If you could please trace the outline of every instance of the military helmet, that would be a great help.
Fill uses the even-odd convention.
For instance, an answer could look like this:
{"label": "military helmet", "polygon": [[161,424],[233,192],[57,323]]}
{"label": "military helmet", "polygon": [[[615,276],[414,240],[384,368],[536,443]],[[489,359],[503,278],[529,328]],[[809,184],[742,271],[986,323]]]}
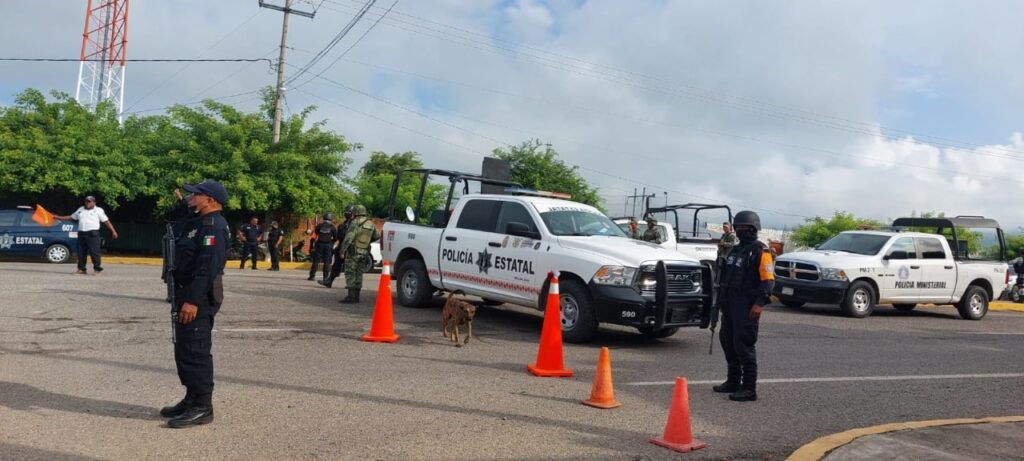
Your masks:
{"label": "military helmet", "polygon": [[355,205],[353,208],[353,215],[356,216],[365,216],[367,215],[367,211],[364,205]]}
{"label": "military helmet", "polygon": [[332,221],[333,219],[333,213],[329,212],[323,214],[323,220],[328,221]]}
{"label": "military helmet", "polygon": [[752,211],[741,211],[735,215],[733,222],[733,226],[748,225],[753,227],[760,232],[761,226],[759,215]]}
{"label": "military helmet", "polygon": [[344,212],[345,215],[352,215],[354,211],[355,205],[349,205],[345,207]]}

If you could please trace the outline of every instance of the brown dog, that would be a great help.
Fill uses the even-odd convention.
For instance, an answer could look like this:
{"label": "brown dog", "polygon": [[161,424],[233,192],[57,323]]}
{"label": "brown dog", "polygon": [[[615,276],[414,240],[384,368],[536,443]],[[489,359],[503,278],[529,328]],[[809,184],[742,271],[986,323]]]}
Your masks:
{"label": "brown dog", "polygon": [[[468,342],[472,335],[472,323],[476,313],[477,305],[452,297],[457,294],[466,294],[460,290],[456,290],[449,294],[443,308],[442,317],[442,332],[445,337],[455,342],[455,346],[459,347]],[[462,324],[467,326],[467,335],[463,343],[460,344],[459,337],[459,328]],[[451,323],[451,332],[448,328]]]}

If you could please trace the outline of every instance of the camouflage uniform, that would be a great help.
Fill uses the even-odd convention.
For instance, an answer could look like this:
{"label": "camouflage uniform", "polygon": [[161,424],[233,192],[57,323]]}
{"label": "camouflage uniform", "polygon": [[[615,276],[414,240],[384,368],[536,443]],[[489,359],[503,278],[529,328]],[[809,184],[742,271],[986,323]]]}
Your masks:
{"label": "camouflage uniform", "polygon": [[719,243],[718,244],[718,257],[720,261],[723,261],[730,253],[734,247],[739,243],[735,232],[729,232],[723,234]]}
{"label": "camouflage uniform", "polygon": [[373,221],[366,216],[366,208],[361,205],[355,205],[353,212],[354,217],[349,226],[340,247],[345,255],[345,277],[348,296],[339,302],[345,303],[358,303],[363,280],[363,274],[368,270],[371,263],[370,250],[370,243],[379,237]]}
{"label": "camouflage uniform", "polygon": [[647,220],[648,224],[654,224],[645,229],[642,235],[641,240],[657,244],[657,243],[661,243],[661,237],[658,232],[656,225],[656,221],[652,220]]}

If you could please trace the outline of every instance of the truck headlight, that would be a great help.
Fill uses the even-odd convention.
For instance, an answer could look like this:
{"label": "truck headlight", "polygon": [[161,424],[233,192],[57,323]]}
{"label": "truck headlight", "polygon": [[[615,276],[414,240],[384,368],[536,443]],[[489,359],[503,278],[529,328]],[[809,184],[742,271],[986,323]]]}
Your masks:
{"label": "truck headlight", "polygon": [[844,271],[840,269],[830,268],[821,268],[821,274],[822,278],[826,280],[839,281],[848,281],[848,278]]}
{"label": "truck headlight", "polygon": [[637,269],[632,267],[618,266],[611,266],[602,266],[596,273],[593,278],[594,283],[603,285],[622,286],[630,286],[633,282]]}

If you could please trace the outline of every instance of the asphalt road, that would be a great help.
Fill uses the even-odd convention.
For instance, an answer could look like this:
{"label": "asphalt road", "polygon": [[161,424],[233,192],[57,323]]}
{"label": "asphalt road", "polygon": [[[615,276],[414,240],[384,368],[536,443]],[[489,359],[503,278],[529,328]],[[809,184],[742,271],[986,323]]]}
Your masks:
{"label": "asphalt road", "polygon": [[[735,403],[711,391],[711,383],[722,380],[725,366],[718,344],[708,357],[708,331],[687,329],[666,340],[649,341],[623,328],[606,328],[592,345],[566,345],[564,357],[577,376],[567,379],[535,378],[524,367],[535,359],[541,321],[540,313],[507,306],[479,309],[475,330],[481,340],[455,349],[440,334],[440,305],[427,309],[395,308],[399,344],[374,344],[358,341],[369,327],[377,275],[367,275],[362,306],[340,305],[343,289],[326,289],[306,280],[304,271],[273,272],[227,269],[225,303],[215,323],[216,419],[211,425],[183,430],[168,430],[155,411],[183,395],[174,371],[168,316],[157,266],[110,265],[102,276],[74,276],[74,266],[0,262],[0,459],[80,460],[103,459],[441,459],[510,460],[533,459],[782,459],[801,445],[823,435],[852,428],[897,421],[1024,414],[1024,314],[992,312],[980,322],[961,321],[953,308],[932,308],[903,314],[884,307],[863,321],[841,317],[836,309],[769,307],[762,320],[759,353],[762,381],[758,403]],[[710,446],[681,456],[646,442],[663,430],[675,376],[688,377],[694,435]],[[599,346],[611,347],[618,410],[597,410],[579,404],[589,393]]]}

